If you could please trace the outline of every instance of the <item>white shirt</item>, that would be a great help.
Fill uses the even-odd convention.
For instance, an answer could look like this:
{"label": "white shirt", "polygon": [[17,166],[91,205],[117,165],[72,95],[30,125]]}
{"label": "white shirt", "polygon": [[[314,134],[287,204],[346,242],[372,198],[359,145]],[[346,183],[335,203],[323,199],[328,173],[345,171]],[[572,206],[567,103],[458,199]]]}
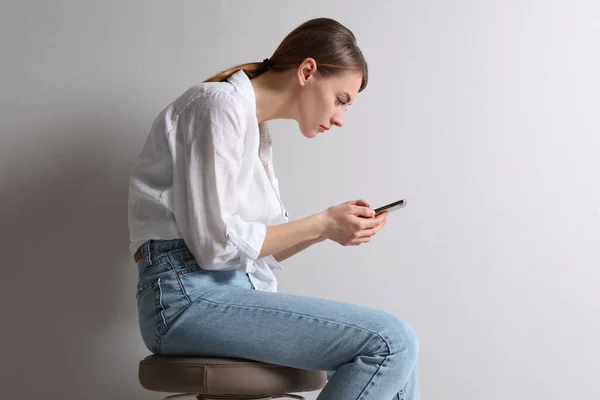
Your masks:
{"label": "white shirt", "polygon": [[272,269],[284,269],[272,256],[258,258],[266,233],[266,226],[288,222],[288,217],[280,198],[278,183],[273,170],[271,140],[267,123],[258,124],[256,116],[256,97],[250,80],[243,71],[237,71],[225,82],[199,84],[192,87],[161,111],[154,122],[142,152],[135,165],[130,177],[128,212],[130,250],[132,254],[147,240],[183,238],[201,268],[208,270],[228,270],[243,267],[257,290],[277,292],[277,281]]}

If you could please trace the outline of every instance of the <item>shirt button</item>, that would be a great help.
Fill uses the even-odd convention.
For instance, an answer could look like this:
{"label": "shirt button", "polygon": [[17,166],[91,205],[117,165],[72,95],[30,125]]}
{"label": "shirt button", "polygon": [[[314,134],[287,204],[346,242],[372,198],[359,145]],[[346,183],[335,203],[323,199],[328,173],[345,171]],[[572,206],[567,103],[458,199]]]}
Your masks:
{"label": "shirt button", "polygon": [[233,237],[232,233],[227,233],[226,237],[229,239],[231,239],[232,235]]}
{"label": "shirt button", "polygon": [[288,213],[287,210],[284,214],[286,218],[290,215]]}

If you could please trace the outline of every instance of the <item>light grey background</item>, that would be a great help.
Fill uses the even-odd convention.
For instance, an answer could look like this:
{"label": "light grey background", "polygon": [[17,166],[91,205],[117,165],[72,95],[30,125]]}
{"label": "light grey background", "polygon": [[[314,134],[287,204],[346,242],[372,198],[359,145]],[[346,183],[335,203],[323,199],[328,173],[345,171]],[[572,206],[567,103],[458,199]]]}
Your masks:
{"label": "light grey background", "polygon": [[137,382],[137,362],[147,354],[137,329],[134,289],[137,272],[127,250],[127,178],[157,112],[186,89],[230,65],[267,58],[290,30],[311,17],[334,17],[354,31],[370,65],[370,85],[346,114],[346,126],[309,141],[302,138],[294,121],[273,122],[275,162],[283,197],[292,218],[299,218],[347,200],[363,197],[375,207],[406,196],[408,207],[389,216],[387,227],[370,244],[351,249],[325,242],[287,261],[279,275],[281,291],[381,307],[407,319],[419,334],[423,399],[600,399],[600,293],[600,249],[599,4],[593,0],[427,1],[105,1],[3,1],[0,13],[0,217],[2,252],[2,398],[160,399],[162,394],[147,392]]}

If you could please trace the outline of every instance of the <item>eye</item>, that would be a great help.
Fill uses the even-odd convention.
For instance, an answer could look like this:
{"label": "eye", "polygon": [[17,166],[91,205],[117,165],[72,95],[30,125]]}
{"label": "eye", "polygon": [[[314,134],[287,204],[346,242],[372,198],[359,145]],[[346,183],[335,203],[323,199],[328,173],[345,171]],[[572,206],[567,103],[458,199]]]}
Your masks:
{"label": "eye", "polygon": [[[348,103],[346,102],[342,99],[338,97],[336,102],[338,106],[339,105],[345,105]],[[345,108],[345,111],[347,111],[347,108]]]}

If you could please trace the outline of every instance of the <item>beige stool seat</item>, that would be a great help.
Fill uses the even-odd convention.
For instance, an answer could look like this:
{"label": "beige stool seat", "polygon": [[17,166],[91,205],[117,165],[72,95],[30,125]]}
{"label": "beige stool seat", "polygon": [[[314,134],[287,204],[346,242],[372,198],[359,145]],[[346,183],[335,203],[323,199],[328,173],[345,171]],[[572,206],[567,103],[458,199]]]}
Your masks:
{"label": "beige stool seat", "polygon": [[[266,399],[287,397],[286,393],[312,391],[322,389],[328,377],[325,371],[304,370],[242,359],[164,356],[149,355],[139,363],[139,379],[142,386],[148,390],[172,393],[183,393],[196,395],[197,399]],[[304,397],[289,395],[289,397],[302,399]]]}

